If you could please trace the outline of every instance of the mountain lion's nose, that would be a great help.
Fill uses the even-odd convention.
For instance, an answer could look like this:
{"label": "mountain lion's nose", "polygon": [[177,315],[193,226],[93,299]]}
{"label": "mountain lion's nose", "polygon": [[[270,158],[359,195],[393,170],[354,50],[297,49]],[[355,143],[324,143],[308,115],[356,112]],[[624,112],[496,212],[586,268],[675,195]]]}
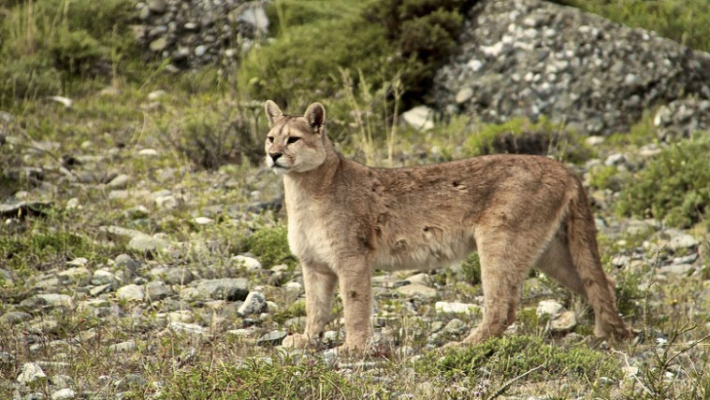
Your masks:
{"label": "mountain lion's nose", "polygon": [[269,155],[272,159],[273,162],[276,162],[282,155],[282,153],[269,153]]}

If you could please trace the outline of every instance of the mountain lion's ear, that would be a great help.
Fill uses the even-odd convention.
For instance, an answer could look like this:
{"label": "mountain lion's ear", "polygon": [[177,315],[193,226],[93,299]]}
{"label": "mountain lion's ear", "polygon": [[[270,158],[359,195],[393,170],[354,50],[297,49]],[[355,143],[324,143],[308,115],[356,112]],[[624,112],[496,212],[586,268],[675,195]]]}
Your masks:
{"label": "mountain lion's ear", "polygon": [[273,101],[269,100],[267,100],[265,104],[265,111],[269,121],[269,126],[273,126],[274,120],[282,116],[283,114],[279,107]]}
{"label": "mountain lion's ear", "polygon": [[311,127],[314,131],[314,133],[321,133],[325,122],[325,110],[323,105],[319,103],[312,103],[307,109],[304,115],[304,117],[308,122]]}

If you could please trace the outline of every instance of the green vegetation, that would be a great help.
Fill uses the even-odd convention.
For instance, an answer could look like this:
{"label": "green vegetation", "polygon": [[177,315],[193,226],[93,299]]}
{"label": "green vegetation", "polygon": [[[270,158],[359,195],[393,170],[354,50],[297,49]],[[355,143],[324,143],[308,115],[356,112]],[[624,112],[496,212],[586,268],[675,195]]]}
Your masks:
{"label": "green vegetation", "polygon": [[465,281],[471,285],[475,285],[481,283],[481,269],[480,260],[477,252],[474,252],[467,257],[462,264],[462,268]]}
{"label": "green vegetation", "polygon": [[287,228],[282,225],[276,225],[272,227],[263,227],[245,239],[243,244],[244,248],[254,254],[262,263],[267,268],[280,264],[286,264],[293,267],[297,264],[297,261],[291,253],[288,245]]}
{"label": "green vegetation", "polygon": [[498,153],[553,155],[555,158],[571,162],[581,162],[591,157],[592,151],[580,140],[578,135],[559,124],[552,123],[542,116],[536,123],[524,118],[516,118],[501,124],[483,124],[478,132],[474,132],[463,145],[468,156],[474,156]]}
{"label": "green vegetation", "polygon": [[[269,14],[276,17],[277,40],[254,51],[244,60],[238,71],[238,87],[247,89],[251,97],[262,99],[268,98],[294,109],[305,104],[315,91],[323,98],[332,98],[342,90],[343,85],[341,69],[345,69],[357,78],[364,75],[375,92],[400,75],[405,92],[404,101],[410,103],[420,99],[438,67],[455,48],[456,39],[462,28],[462,12],[466,2],[459,0],[436,1],[432,0],[388,0],[357,2],[310,2],[278,1],[273,3]],[[326,46],[330,51],[323,51]]]}
{"label": "green vegetation", "polygon": [[265,399],[269,398],[288,399],[344,399],[361,398],[363,394],[360,386],[342,376],[336,371],[321,362],[300,363],[287,358],[273,361],[262,360],[251,358],[242,365],[231,363],[214,366],[202,365],[177,372],[165,384],[161,399],[192,399],[196,400],[219,399]]}
{"label": "green vegetation", "polygon": [[654,1],[634,0],[554,0],[559,3],[574,6],[584,10],[598,14],[613,21],[626,25],[656,31],[662,36],[684,44],[697,50],[710,51],[710,3],[705,0],[658,0]]}
{"label": "green vegetation", "polygon": [[670,226],[681,227],[688,227],[705,219],[706,206],[710,201],[710,169],[706,166],[710,165],[710,140],[700,137],[673,144],[648,162],[646,166],[638,172],[633,180],[622,191],[619,198],[618,209],[621,214],[655,218],[663,221]]}
{"label": "green vegetation", "polygon": [[[31,99],[49,95],[67,94],[75,83],[81,86],[87,77],[110,76],[115,77],[118,71],[127,72],[128,59],[137,57],[137,50],[130,29],[130,25],[133,3],[128,0],[111,0],[99,2],[88,0],[46,0],[20,2],[1,20],[0,35],[4,40],[0,43],[0,107],[7,108],[16,100]],[[4,15],[0,7],[0,18]]]}
{"label": "green vegetation", "polygon": [[617,379],[622,375],[618,362],[604,353],[590,349],[584,344],[580,343],[565,345],[559,343],[549,344],[539,337],[520,335],[516,336],[491,339],[481,345],[463,348],[449,353],[439,360],[426,360],[419,366],[425,370],[431,368],[449,379],[459,376],[466,376],[471,383],[490,375],[497,376],[518,376],[533,370],[527,377],[528,380],[544,379],[550,376],[572,376],[590,382],[594,382],[601,377]]}

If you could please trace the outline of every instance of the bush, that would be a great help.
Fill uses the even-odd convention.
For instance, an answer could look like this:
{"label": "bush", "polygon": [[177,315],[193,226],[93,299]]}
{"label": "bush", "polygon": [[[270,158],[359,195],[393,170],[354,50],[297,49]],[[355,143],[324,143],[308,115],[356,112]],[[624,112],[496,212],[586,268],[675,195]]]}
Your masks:
{"label": "bush", "polygon": [[461,11],[469,2],[458,0],[437,1],[431,0],[399,0],[371,1],[361,2],[292,2],[278,1],[273,3],[269,12],[279,23],[274,24],[277,37],[272,43],[253,50],[239,67],[237,83],[240,88],[245,89],[255,98],[273,100],[286,107],[303,106],[316,95],[321,98],[334,96],[342,90],[341,69],[350,70],[355,76],[360,70],[375,92],[400,74],[406,92],[402,99],[407,103],[418,101],[429,88],[435,72],[456,47],[456,40],[462,29],[463,19]]}
{"label": "bush", "polygon": [[520,154],[551,155],[558,159],[574,162],[581,162],[591,157],[592,152],[578,137],[574,132],[564,129],[563,125],[551,123],[544,117],[537,122],[533,122],[525,118],[516,118],[501,124],[485,124],[464,143],[464,150],[468,155],[473,156],[502,153]]}
{"label": "bush", "polygon": [[661,220],[669,226],[682,227],[689,227],[704,218],[707,205],[710,200],[710,169],[706,166],[710,165],[710,140],[699,138],[680,142],[672,145],[647,163],[645,167],[637,173],[628,186],[619,194],[618,211],[623,215],[632,215],[640,217],[651,217]]}
{"label": "bush", "polygon": [[242,251],[248,251],[258,257],[260,261],[266,268],[280,264],[286,264],[294,267],[297,263],[296,257],[291,254],[288,242],[287,229],[284,225],[277,225],[269,228],[262,228],[244,240]]}

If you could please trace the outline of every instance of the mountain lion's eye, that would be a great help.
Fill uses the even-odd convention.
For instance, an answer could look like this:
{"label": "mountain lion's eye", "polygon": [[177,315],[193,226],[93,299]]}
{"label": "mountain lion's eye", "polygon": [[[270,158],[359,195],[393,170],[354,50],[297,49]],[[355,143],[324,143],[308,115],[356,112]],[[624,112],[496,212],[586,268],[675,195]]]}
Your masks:
{"label": "mountain lion's eye", "polygon": [[267,136],[267,140],[270,142],[268,143],[273,143],[274,141],[274,137],[269,136],[268,138]]}
{"label": "mountain lion's eye", "polygon": [[300,140],[300,137],[290,137],[287,139],[287,143],[289,144],[292,144]]}

